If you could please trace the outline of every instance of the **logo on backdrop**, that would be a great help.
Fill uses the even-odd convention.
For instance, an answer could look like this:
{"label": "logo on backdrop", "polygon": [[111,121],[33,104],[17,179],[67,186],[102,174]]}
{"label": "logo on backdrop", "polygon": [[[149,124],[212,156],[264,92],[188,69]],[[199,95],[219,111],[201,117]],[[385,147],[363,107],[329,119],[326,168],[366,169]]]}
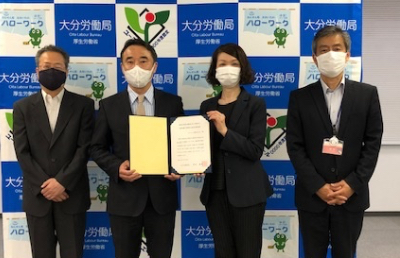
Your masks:
{"label": "logo on backdrop", "polygon": [[106,87],[103,82],[94,81],[91,85],[92,93],[85,96],[92,97],[92,96],[94,97],[96,101],[102,99],[104,95],[104,90],[105,92]]}
{"label": "logo on backdrop", "polygon": [[259,33],[267,35],[273,35],[274,39],[267,42],[268,45],[272,45],[276,44],[278,48],[285,48],[287,37],[291,34],[293,34],[291,26],[291,13],[292,9],[261,9],[245,9],[245,25],[244,30],[256,33]]}
{"label": "logo on backdrop", "polygon": [[272,110],[272,113],[270,112],[267,113],[266,129],[266,133],[264,146],[265,146],[264,150],[263,159],[272,159],[285,160],[287,159],[286,146],[286,124],[287,116],[284,110]]}
{"label": "logo on backdrop", "polygon": [[278,47],[278,49],[281,45],[284,49],[285,47],[286,39],[289,34],[285,28],[281,28],[279,27],[275,29],[274,32],[275,39],[272,41],[266,42],[270,45],[274,45],[272,44],[276,43]]}
{"label": "logo on backdrop", "polygon": [[220,85],[214,85],[212,86],[213,92],[209,94],[206,94],[206,97],[209,98],[215,97],[219,95],[222,91],[222,86]]}
{"label": "logo on backdrop", "polygon": [[281,257],[278,253],[281,253],[282,257],[294,257],[298,257],[298,232],[297,234],[298,226],[296,214],[292,211],[279,211],[269,212],[267,211],[264,216],[264,219],[262,227],[263,233],[263,239],[264,243],[267,248],[262,249],[262,257],[276,256],[276,255]]}
{"label": "logo on backdrop", "polygon": [[80,58],[73,58],[70,64],[69,71],[66,83],[70,91],[83,95],[94,100],[95,100],[95,109],[99,109],[99,101],[117,92],[117,87],[109,85],[116,85],[115,73],[110,72],[116,68],[116,60],[106,59],[98,59],[95,61],[91,61],[87,58]]}
{"label": "logo on backdrop", "polygon": [[218,94],[221,90],[220,86],[216,86],[212,87],[206,80],[207,73],[210,66],[209,58],[183,58],[179,60],[179,67],[178,74],[180,74],[178,84],[178,95],[182,97],[184,106],[186,110],[196,110],[200,107],[201,103],[205,98],[209,98]]}
{"label": "logo on backdrop", "polygon": [[185,184],[185,187],[189,187],[199,189],[201,189],[203,185],[204,177],[199,177],[192,175],[188,175],[184,177],[186,178]]}
{"label": "logo on backdrop", "polygon": [[[269,150],[280,140],[281,140],[286,133],[286,121],[287,117],[286,115],[282,116],[277,116],[279,117],[271,116],[268,112],[267,114],[267,128],[265,142],[265,147]],[[275,130],[278,130],[278,135],[273,137],[271,132]]]}
{"label": "logo on backdrop", "polygon": [[184,79],[183,84],[189,86],[194,87],[198,87],[208,89],[210,88],[210,86],[206,80],[206,76],[208,71],[209,63],[184,63],[184,75]]}
{"label": "logo on backdrop", "polygon": [[[126,19],[129,25],[128,28],[128,33],[130,32],[134,34],[136,38],[139,38],[150,44],[151,44],[158,38],[163,39],[169,33],[164,24],[168,21],[170,14],[169,10],[160,11],[155,13],[152,12],[146,8],[139,13],[133,8],[125,7],[125,13]],[[160,26],[157,31],[156,29],[154,34],[150,34],[150,27],[156,25]],[[144,27],[140,26],[140,21],[144,21]],[[155,47],[156,43],[152,46]],[[154,28],[151,30],[154,31]]]}
{"label": "logo on backdrop", "polygon": [[89,161],[88,166],[88,176],[89,180],[90,194],[91,204],[90,211],[106,211],[106,202],[108,197],[109,181],[109,176],[102,170],[91,161]]}
{"label": "logo on backdrop", "polygon": [[13,114],[9,112],[6,112],[5,115],[6,120],[9,127],[9,131],[7,133],[6,131],[5,137],[9,140],[13,141],[14,140],[13,137]]}
{"label": "logo on backdrop", "polygon": [[46,17],[45,15],[47,10],[25,9],[11,9],[3,12],[1,18],[2,22],[0,26],[0,31],[2,31],[22,35],[27,35],[31,38],[27,41],[23,41],[23,45],[27,45],[32,44],[33,48],[37,47],[40,48],[41,41],[43,36],[47,34],[46,21]]}
{"label": "logo on backdrop", "polygon": [[9,235],[8,234],[9,239],[17,241],[29,241],[28,229],[26,219],[22,218],[7,218]]}
{"label": "logo on backdrop", "polygon": [[276,242],[272,245],[270,245],[269,244],[268,249],[272,249],[276,248],[277,252],[281,252],[279,251],[285,252],[286,243],[288,239],[286,235],[282,233],[276,233],[274,236],[274,242]]}
{"label": "logo on backdrop", "polygon": [[142,238],[141,243],[142,241],[141,246],[141,251],[145,253],[147,253],[147,248],[148,250],[147,244],[147,240],[145,236],[144,230],[143,228],[142,234]]}
{"label": "logo on backdrop", "polygon": [[26,42],[23,42],[24,45],[28,45],[30,43],[33,47],[33,48],[37,47],[40,48],[41,40],[44,35],[41,29],[36,28],[32,28],[29,32],[29,34],[30,40]]}
{"label": "logo on backdrop", "polygon": [[99,184],[96,190],[98,194],[96,197],[100,202],[101,203],[106,202],[108,195],[108,187],[109,189],[108,185]]}
{"label": "logo on backdrop", "polygon": [[193,211],[189,212],[183,212],[182,215],[181,233],[182,235],[182,257],[202,258],[207,257],[214,257],[214,241],[212,233],[207,220],[206,213],[203,211]]}

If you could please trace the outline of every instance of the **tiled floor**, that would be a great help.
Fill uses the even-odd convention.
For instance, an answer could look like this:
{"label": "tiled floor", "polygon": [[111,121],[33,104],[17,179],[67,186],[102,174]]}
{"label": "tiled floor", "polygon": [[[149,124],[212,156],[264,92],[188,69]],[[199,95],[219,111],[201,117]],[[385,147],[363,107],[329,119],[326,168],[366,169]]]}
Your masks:
{"label": "tiled floor", "polygon": [[[367,213],[365,217],[363,229],[358,245],[358,251],[357,258],[393,258],[400,257],[400,213]],[[0,243],[3,241],[2,232],[2,221],[0,217]],[[4,258],[3,251],[3,245],[0,244],[0,258]]]}

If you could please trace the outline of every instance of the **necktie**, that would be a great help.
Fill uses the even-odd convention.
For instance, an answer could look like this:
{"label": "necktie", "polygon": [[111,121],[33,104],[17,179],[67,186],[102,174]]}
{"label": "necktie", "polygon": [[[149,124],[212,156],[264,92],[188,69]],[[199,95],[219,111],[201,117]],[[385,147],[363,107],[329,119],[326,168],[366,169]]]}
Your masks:
{"label": "necktie", "polygon": [[143,103],[144,101],[144,95],[138,95],[138,103],[137,107],[136,114],[137,115],[145,116],[145,108]]}

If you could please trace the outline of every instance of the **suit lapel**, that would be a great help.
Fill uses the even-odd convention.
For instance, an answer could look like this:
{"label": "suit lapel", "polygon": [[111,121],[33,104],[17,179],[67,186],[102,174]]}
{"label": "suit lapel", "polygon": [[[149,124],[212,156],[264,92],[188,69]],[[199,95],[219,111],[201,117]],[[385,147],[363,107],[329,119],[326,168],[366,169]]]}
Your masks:
{"label": "suit lapel", "polygon": [[238,96],[237,101],[232,112],[231,117],[230,115],[230,120],[228,124],[228,128],[235,128],[236,125],[240,119],[241,115],[244,111],[247,106],[249,99],[250,96],[249,95],[242,87],[240,95]]}
{"label": "suit lapel", "polygon": [[[218,106],[218,101],[221,96],[221,93],[219,93],[219,95],[208,100],[207,104],[208,105],[204,107],[204,112],[205,112],[204,116],[208,119],[207,115],[206,113],[211,110],[217,110]],[[212,140],[214,136],[216,130],[215,127],[211,121],[209,121],[210,123],[210,136]],[[211,143],[211,148],[213,148],[213,146]]]}
{"label": "suit lapel", "polygon": [[169,99],[164,92],[155,88],[154,89],[154,116],[163,117],[169,117],[172,111],[170,107]]}
{"label": "suit lapel", "polygon": [[[229,124],[226,125],[230,128],[235,128],[236,125],[240,119],[240,117],[243,112],[247,106],[248,102],[250,96],[244,88],[241,88],[241,92],[238,97],[230,118]],[[211,99],[210,99],[205,111],[216,110],[218,109],[218,101],[221,96],[221,92],[219,95]]]}
{"label": "suit lapel", "polygon": [[119,102],[121,114],[119,115],[126,117],[130,117],[128,116],[133,115],[132,111],[131,104],[128,91],[127,90],[125,91],[120,93],[120,100]]}
{"label": "suit lapel", "polygon": [[35,120],[38,125],[38,126],[42,131],[45,136],[45,137],[49,143],[51,142],[52,134],[50,126],[46,109],[43,98],[40,90],[36,95],[32,103],[33,108],[32,106],[33,113],[36,117]]}
{"label": "suit lapel", "polygon": [[74,101],[72,97],[72,94],[65,90],[64,95],[61,102],[59,113],[58,115],[56,124],[51,142],[50,148],[51,148],[61,134],[64,129],[68,123],[68,122],[74,111],[73,105]]}
{"label": "suit lapel", "polygon": [[333,130],[329,115],[327,106],[323,92],[321,82],[319,81],[317,82],[311,86],[311,94],[316,105],[319,114],[323,123],[327,130],[330,134],[333,134]]}
{"label": "suit lapel", "polygon": [[346,80],[345,82],[345,86],[343,98],[341,104],[341,110],[339,127],[338,138],[341,139],[341,137],[344,133],[346,128],[347,122],[350,116],[352,108],[353,108],[354,98],[355,94],[353,85],[350,81]]}
{"label": "suit lapel", "polygon": [[217,110],[218,106],[218,100],[219,100],[221,96],[221,92],[219,95],[211,99],[210,100],[209,104],[206,108],[206,112],[212,110]]}
{"label": "suit lapel", "polygon": [[162,92],[157,90],[158,89],[154,88],[154,102],[155,100],[154,107],[154,116],[162,116],[164,112],[163,112],[166,107],[167,107],[166,103],[164,103],[164,99],[162,96]]}

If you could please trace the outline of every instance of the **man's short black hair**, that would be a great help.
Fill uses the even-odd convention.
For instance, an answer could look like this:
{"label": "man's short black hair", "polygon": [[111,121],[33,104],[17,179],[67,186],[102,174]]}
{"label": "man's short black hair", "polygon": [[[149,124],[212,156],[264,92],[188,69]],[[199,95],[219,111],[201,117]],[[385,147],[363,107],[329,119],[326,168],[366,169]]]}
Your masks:
{"label": "man's short black hair", "polygon": [[150,44],[146,42],[141,39],[137,38],[138,39],[128,39],[125,43],[123,49],[121,50],[120,57],[122,59],[123,54],[128,47],[133,45],[137,45],[142,46],[148,50],[151,54],[154,61],[155,63],[157,60],[157,54],[155,50]]}

